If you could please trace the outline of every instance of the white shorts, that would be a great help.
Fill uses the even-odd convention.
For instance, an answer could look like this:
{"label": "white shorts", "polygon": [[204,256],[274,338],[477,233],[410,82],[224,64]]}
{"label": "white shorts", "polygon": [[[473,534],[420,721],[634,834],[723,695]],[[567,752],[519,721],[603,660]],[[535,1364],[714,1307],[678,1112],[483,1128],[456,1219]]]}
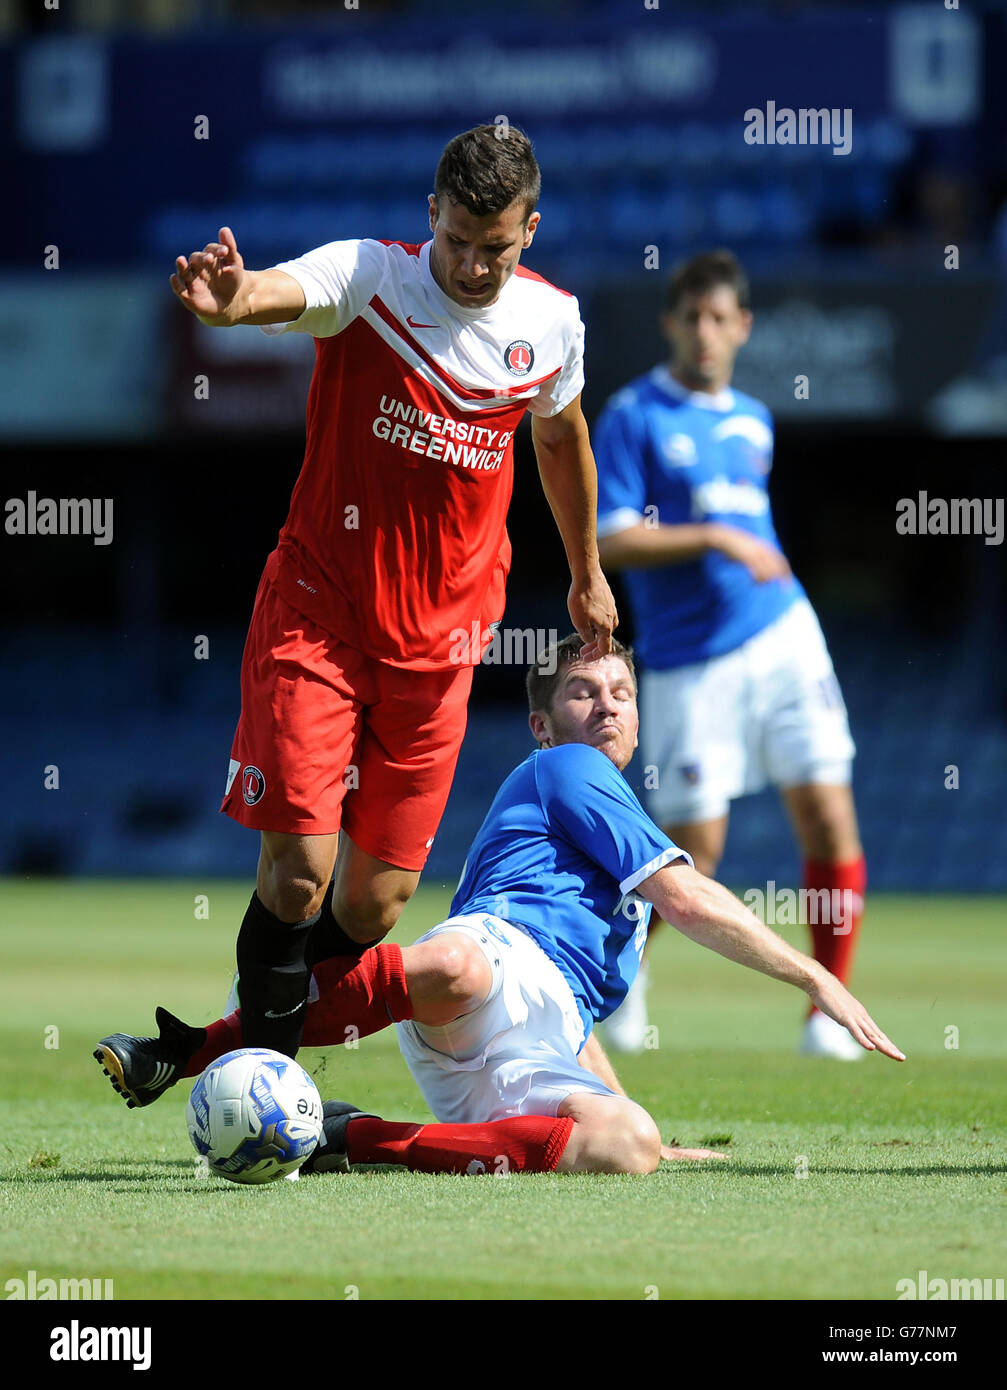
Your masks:
{"label": "white shorts", "polygon": [[478,914],[447,919],[419,939],[424,942],[444,932],[460,932],[472,937],[484,952],[493,972],[493,994],[479,1009],[441,1028],[409,1021],[396,1024],[400,1050],[432,1113],[440,1123],[480,1123],[521,1115],[555,1116],[563,1099],[577,1091],[613,1095],[599,1078],[578,1064],[577,1057],[585,1031],[572,991],[558,968],[526,933],[500,918]]}
{"label": "white shorts", "polygon": [[848,784],[855,747],[850,734],[844,702],[817,617],[808,601],[801,598],[777,620],[729,654],[666,671],[645,672],[641,684],[641,747],[651,790],[649,810],[658,824],[692,823],[724,816],[732,799],[761,790],[769,783],[784,787],[809,783]]}

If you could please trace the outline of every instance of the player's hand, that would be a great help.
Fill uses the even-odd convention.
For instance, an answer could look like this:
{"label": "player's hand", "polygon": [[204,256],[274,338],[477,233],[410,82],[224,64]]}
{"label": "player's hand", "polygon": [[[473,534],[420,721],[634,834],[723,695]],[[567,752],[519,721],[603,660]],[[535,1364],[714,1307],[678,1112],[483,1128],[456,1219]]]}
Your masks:
{"label": "player's hand", "polygon": [[580,655],[583,661],[592,661],[610,654],[613,633],[619,621],[614,598],[604,573],[598,568],[590,573],[586,580],[572,582],[568,597],[568,610],[574,626],[585,644]]}
{"label": "player's hand", "polygon": [[194,252],[188,257],[176,257],[176,272],[169,278],[173,291],[187,309],[209,325],[225,325],[233,321],[233,316],[228,312],[241,286],[244,275],[244,265],[230,227],[222,227],[219,242],[208,243],[202,252]]}
{"label": "player's hand", "polygon": [[730,558],[744,565],[759,584],[774,579],[786,579],[791,577],[791,570],[785,556],[775,547],[739,528],[725,525],[718,528],[715,548]]}
{"label": "player's hand", "polygon": [[728,1154],[707,1149],[694,1149],[669,1146],[662,1143],[660,1156],[662,1160],[675,1161],[699,1161],[709,1159],[718,1159],[725,1160],[729,1158]]}
{"label": "player's hand", "polygon": [[846,1028],[857,1042],[867,1050],[877,1050],[894,1060],[903,1061],[907,1058],[875,1023],[864,1007],[833,975],[823,969],[820,976],[808,991],[811,1001],[824,1013]]}

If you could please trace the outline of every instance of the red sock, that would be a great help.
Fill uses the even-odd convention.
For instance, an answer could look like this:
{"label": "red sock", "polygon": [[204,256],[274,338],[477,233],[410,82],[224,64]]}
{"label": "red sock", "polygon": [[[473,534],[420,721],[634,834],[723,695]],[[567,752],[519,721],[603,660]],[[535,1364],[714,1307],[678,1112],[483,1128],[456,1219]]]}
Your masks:
{"label": "red sock", "polygon": [[207,1036],[204,1045],[191,1056],[182,1073],[183,1078],[199,1076],[206,1067],[223,1055],[242,1046],[240,1012],[236,1012],[212,1023],[206,1029]]}
{"label": "red sock", "polygon": [[[337,957],[318,963],[313,970],[320,997],[307,1005],[302,1046],[325,1046],[342,1044],[379,1031],[392,1023],[413,1017],[401,948],[396,944],[383,944],[364,952],[361,957]],[[188,1062],[184,1076],[195,1076],[217,1058],[242,1045],[240,1011],[209,1025],[205,1044]]]}
{"label": "red sock", "polygon": [[482,1124],[415,1124],[391,1122],[369,1117],[352,1120],[347,1127],[347,1153],[351,1164],[403,1164],[411,1170],[434,1173],[450,1172],[463,1174],[486,1173],[501,1175],[516,1171],[549,1172],[555,1169],[569,1141],[574,1122],[572,1117],[519,1116]]}
{"label": "red sock", "polygon": [[364,952],[360,958],[336,957],[320,962],[313,968],[320,998],[307,1006],[303,1039],[304,1046],[323,1046],[343,1044],[377,1032],[395,1022],[411,1019],[413,1015],[401,947],[384,943]]}
{"label": "red sock", "polygon": [[822,911],[817,914],[819,920],[809,924],[812,936],[814,957],[837,977],[844,985],[848,981],[854,948],[864,910],[864,895],[866,887],[866,863],[863,854],[858,859],[844,864],[826,863],[808,860],[804,866],[804,888],[813,891],[827,890],[829,894],[829,912]]}

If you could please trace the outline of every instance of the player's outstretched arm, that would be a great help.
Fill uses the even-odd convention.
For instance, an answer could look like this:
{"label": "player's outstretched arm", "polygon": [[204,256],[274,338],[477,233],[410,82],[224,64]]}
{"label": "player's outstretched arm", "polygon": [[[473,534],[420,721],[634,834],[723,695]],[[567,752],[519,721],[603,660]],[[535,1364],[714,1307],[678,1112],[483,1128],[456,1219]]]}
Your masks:
{"label": "player's outstretched arm", "polygon": [[564,543],[572,579],[567,603],[572,621],[585,644],[584,660],[592,660],[610,654],[612,634],[619,621],[615,602],[601,567],[596,536],[597,474],[579,396],[553,417],[532,416],[532,434],[542,485]]}
{"label": "player's outstretched arm", "polygon": [[766,926],[726,888],[679,861],[663,868],[639,885],[636,892],[652,903],[661,916],[690,938],[732,960],[804,990],[818,1008],[844,1026],[865,1050],[878,1050],[894,1060],[904,1061],[905,1057],[874,1022],[862,1004],[841,983],[817,961],[797,950]]}
{"label": "player's outstretched arm", "polygon": [[175,273],[169,278],[172,290],[185,307],[208,326],[256,325],[289,322],[298,318],[306,306],[303,290],[293,277],[280,270],[249,271],[245,268],[232,229],[224,227],[220,229],[220,240],[206,245],[203,251],[177,257]]}

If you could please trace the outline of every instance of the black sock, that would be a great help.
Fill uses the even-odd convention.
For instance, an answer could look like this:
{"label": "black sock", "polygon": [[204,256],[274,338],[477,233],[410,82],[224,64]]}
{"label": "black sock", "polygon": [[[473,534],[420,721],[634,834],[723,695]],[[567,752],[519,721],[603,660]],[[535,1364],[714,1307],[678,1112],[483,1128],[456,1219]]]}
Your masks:
{"label": "black sock", "polygon": [[350,956],[359,957],[376,942],[366,943],[357,942],[348,937],[334,917],[332,911],[334,880],[330,882],[321,906],[320,919],[311,935],[306,952],[306,960],[310,969],[320,962],[336,957]]}
{"label": "black sock", "polygon": [[244,1046],[270,1048],[291,1057],[295,1056],[302,1039],[311,970],[305,956],[308,942],[322,915],[320,911],[304,922],[290,924],[280,920],[263,905],[257,893],[253,893],[242,923],[237,942],[237,960]]}

